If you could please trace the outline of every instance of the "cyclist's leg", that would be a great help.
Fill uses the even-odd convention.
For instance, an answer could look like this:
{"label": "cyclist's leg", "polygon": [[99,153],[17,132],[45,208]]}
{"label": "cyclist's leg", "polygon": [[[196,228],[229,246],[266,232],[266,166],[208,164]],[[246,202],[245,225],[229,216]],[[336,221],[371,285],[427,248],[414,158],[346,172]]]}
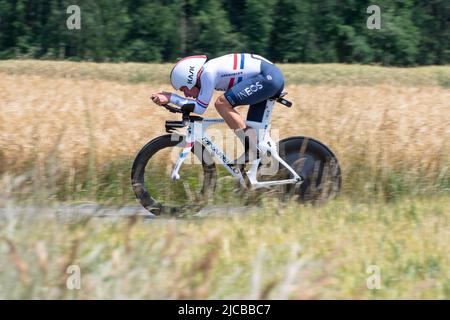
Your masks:
{"label": "cyclist's leg", "polygon": [[[261,67],[261,74],[238,83],[225,93],[224,96],[230,103],[233,107],[241,105],[250,105],[246,120],[261,122],[264,113],[267,100],[281,93],[284,87],[284,78],[280,70],[272,64],[263,61]],[[256,132],[247,128],[243,129],[239,128],[235,133],[245,146],[245,151],[244,155],[240,157],[240,161],[247,160],[251,157],[257,157],[256,148]],[[249,146],[252,148],[249,155]]]}
{"label": "cyclist's leg", "polygon": [[264,100],[260,102],[255,104],[250,105],[247,114],[247,120],[250,121],[258,122],[262,122],[263,117],[265,110],[267,100]]}
{"label": "cyclist's leg", "polygon": [[275,65],[262,61],[261,64],[261,73],[251,78],[243,80],[232,87],[224,94],[225,98],[229,101],[230,105],[234,107],[242,105],[256,105],[281,93],[284,87],[284,78],[280,70]]}
{"label": "cyclist's leg", "polygon": [[215,103],[215,107],[217,111],[227,124],[232,130],[245,129],[246,125],[244,120],[238,112],[234,108],[225,97],[224,94],[217,99]]}
{"label": "cyclist's leg", "polygon": [[[263,118],[267,101],[269,99],[267,99],[260,102],[256,103],[250,105],[247,114],[247,119],[248,121],[261,122]],[[275,95],[270,97],[270,98],[278,96],[283,92],[284,86],[279,89],[279,90]]]}

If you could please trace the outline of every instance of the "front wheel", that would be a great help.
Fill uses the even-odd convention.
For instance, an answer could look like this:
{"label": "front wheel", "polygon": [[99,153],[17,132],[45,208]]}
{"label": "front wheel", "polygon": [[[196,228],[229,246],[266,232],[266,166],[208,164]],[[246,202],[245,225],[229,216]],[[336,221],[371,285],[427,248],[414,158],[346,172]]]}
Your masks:
{"label": "front wheel", "polygon": [[173,167],[186,143],[184,136],[175,134],[167,134],[154,139],[144,146],[137,155],[132,166],[131,178],[133,191],[143,207],[155,215],[166,214],[178,214],[187,210],[198,209],[202,207],[209,196],[210,192],[214,191],[216,182],[216,168],[211,156],[205,151],[204,147],[196,143],[182,165],[179,173],[182,178],[178,180],[171,180],[171,174]]}

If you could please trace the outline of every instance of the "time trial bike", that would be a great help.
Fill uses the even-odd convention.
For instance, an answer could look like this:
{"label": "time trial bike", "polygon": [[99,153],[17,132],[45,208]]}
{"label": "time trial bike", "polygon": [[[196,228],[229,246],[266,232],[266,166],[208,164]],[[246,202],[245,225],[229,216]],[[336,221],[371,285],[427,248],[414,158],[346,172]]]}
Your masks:
{"label": "time trial bike", "polygon": [[[220,193],[227,191],[219,186],[227,181],[220,178],[218,172],[221,166],[224,172],[232,176],[243,193],[264,190],[263,196],[275,196],[284,200],[294,198],[301,202],[314,202],[326,200],[337,195],[341,187],[341,171],[338,161],[332,151],[324,144],[312,138],[301,136],[294,136],[282,139],[277,144],[270,135],[270,123],[275,103],[277,102],[286,107],[291,107],[292,103],[284,98],[287,93],[283,93],[266,101],[262,121],[246,121],[246,125],[255,130],[257,142],[257,153],[254,159],[245,163],[237,163],[231,160],[221,147],[215,143],[207,133],[208,127],[224,122],[224,119],[207,118],[191,115],[194,105],[190,104],[178,107],[167,104],[162,106],[170,112],[182,114],[182,121],[166,121],[165,128],[167,133],[148,142],[138,153],[132,165],[131,178],[133,191],[142,206],[155,215],[166,214],[175,214],[199,209],[215,199],[220,198]],[[236,189],[232,189],[231,193],[236,195]],[[186,130],[181,134],[179,130]]]}

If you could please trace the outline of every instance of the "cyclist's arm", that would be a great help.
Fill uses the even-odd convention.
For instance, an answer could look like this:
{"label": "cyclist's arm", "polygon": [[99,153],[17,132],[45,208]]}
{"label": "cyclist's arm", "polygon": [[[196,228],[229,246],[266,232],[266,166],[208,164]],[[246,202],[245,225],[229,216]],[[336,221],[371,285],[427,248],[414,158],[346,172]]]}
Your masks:
{"label": "cyclist's arm", "polygon": [[186,98],[180,96],[174,93],[171,93],[170,98],[170,103],[174,104],[181,107],[182,106],[186,104],[195,104],[194,111],[194,113],[200,114],[204,113],[205,109],[205,107],[204,107],[197,102],[197,100]]}
{"label": "cyclist's arm", "polygon": [[200,79],[201,83],[201,89],[199,95],[196,100],[192,99],[184,98],[173,93],[171,95],[170,102],[179,106],[190,103],[195,103],[194,112],[198,114],[203,114],[206,110],[213,95],[214,91],[215,83],[215,77],[212,72],[204,71],[202,74]]}

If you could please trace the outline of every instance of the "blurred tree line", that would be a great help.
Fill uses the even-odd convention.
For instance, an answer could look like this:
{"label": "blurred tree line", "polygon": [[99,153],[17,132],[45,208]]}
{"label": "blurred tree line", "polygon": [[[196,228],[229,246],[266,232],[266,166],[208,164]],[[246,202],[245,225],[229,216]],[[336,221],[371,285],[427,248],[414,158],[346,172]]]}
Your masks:
{"label": "blurred tree line", "polygon": [[[146,0],[0,0],[0,59],[29,58],[107,61],[173,61],[182,56],[201,53],[214,57],[225,53],[242,51],[257,53],[277,62],[311,62],[376,63],[386,65],[398,65],[447,64],[450,59],[450,0],[377,0],[373,2],[359,0]],[[365,11],[371,3],[381,7],[381,30],[371,30],[366,27],[366,19],[371,15]],[[70,14],[66,13],[67,6],[76,4],[81,8],[81,30],[69,30],[65,24]]]}

